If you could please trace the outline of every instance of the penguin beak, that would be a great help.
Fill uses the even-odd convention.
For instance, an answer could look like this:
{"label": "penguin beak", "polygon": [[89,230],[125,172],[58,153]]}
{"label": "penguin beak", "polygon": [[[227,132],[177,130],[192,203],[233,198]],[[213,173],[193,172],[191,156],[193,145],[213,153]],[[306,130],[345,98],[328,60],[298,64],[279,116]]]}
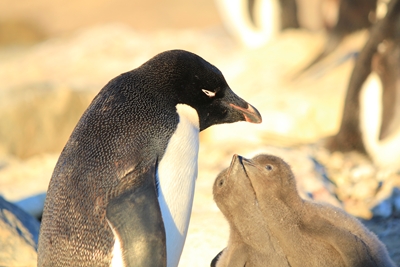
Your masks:
{"label": "penguin beak", "polygon": [[244,171],[247,175],[245,165],[255,166],[251,161],[239,155],[235,154],[234,154],[232,159],[231,164],[229,168],[229,172],[227,173],[231,174],[231,172],[234,176],[237,172],[242,172]]}
{"label": "penguin beak", "polygon": [[257,109],[242,99],[238,96],[230,89],[227,89],[224,97],[224,101],[228,108],[231,117],[238,117],[237,121],[245,121],[253,123],[260,123],[262,122],[262,118],[260,114]]}
{"label": "penguin beak", "polygon": [[237,175],[238,172],[243,172],[242,157],[240,155],[234,154],[232,158],[232,159],[228,172],[228,177],[232,175]]}
{"label": "penguin beak", "polygon": [[234,104],[230,103],[229,105],[233,108],[242,113],[245,119],[245,121],[253,123],[260,123],[262,122],[262,118],[259,112],[251,105],[246,102],[244,103],[247,103],[247,108],[243,108]]}
{"label": "penguin beak", "polygon": [[228,177],[231,175],[235,176],[236,175],[241,175],[243,172],[245,175],[249,180],[254,192],[255,192],[251,179],[252,178],[248,175],[253,171],[251,168],[258,168],[253,162],[253,161],[236,154],[234,154],[229,169],[228,173]]}

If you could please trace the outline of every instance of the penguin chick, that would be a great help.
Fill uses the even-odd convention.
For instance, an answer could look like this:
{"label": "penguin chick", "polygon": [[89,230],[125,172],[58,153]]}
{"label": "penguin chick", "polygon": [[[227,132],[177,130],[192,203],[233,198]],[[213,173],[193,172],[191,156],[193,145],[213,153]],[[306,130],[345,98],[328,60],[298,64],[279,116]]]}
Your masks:
{"label": "penguin chick", "polygon": [[[319,266],[344,266],[348,267],[375,266],[395,266],[389,256],[385,247],[374,234],[365,228],[357,219],[340,209],[327,204],[317,203],[302,199],[297,192],[295,178],[288,164],[278,157],[270,155],[259,155],[250,160],[234,154],[231,165],[223,181],[235,180],[229,184],[222,183],[222,187],[237,187],[235,194],[230,197],[221,194],[221,189],[217,178],[214,188],[214,199],[231,225],[231,230],[241,224],[246,224],[246,218],[239,213],[234,213],[230,204],[233,198],[242,204],[241,210],[245,210],[254,216],[253,210],[257,210],[257,217],[261,216],[265,227],[253,231],[260,233],[252,233],[258,237],[266,236],[265,230],[270,239],[263,240],[255,238],[251,241],[246,241],[245,236],[231,243],[231,237],[227,247],[215,262],[215,266],[231,266],[230,258],[226,257],[227,251],[244,245],[244,243],[255,242],[259,247],[265,244],[266,248],[270,247],[270,240],[277,240],[273,243],[275,251],[279,245],[279,252],[286,256],[288,266]],[[242,266],[251,260],[251,255],[257,255],[249,252]],[[261,264],[249,264],[253,266],[264,266],[268,261]],[[253,193],[253,202],[247,201]],[[269,264],[269,266],[281,266],[277,264]]]}

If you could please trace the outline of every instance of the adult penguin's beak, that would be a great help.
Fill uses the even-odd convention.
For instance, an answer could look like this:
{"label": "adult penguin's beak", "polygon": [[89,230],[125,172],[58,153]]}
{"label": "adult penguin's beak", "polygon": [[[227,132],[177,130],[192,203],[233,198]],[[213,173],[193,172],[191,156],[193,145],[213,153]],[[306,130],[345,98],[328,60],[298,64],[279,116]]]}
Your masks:
{"label": "adult penguin's beak", "polygon": [[231,117],[237,119],[234,121],[245,121],[253,123],[260,123],[262,122],[262,118],[260,114],[257,109],[244,100],[238,96],[230,89],[227,89],[225,95],[223,100],[228,107],[229,112]]}
{"label": "adult penguin's beak", "polygon": [[251,105],[246,102],[248,107],[247,108],[243,108],[239,106],[235,105],[231,103],[230,106],[243,114],[245,121],[253,123],[260,123],[262,122],[262,118],[258,111]]}

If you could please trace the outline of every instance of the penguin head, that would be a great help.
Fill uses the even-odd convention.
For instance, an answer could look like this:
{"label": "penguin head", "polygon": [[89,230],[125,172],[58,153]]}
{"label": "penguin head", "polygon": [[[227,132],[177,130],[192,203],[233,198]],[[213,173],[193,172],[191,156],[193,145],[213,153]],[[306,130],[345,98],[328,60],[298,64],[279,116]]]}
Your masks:
{"label": "penguin head", "polygon": [[262,204],[270,198],[277,198],[284,201],[288,198],[298,197],[294,175],[289,165],[285,161],[278,157],[266,154],[261,154],[250,159],[252,160],[242,158],[241,163],[243,170],[253,186],[255,194]]}
{"label": "penguin head", "polygon": [[256,215],[259,211],[256,204],[257,202],[255,194],[251,184],[250,180],[245,177],[245,173],[241,163],[242,157],[235,155],[232,160],[230,167],[222,171],[217,177],[214,182],[213,189],[213,194],[214,200],[221,211],[230,222],[234,222],[237,218],[237,214],[246,215],[247,217]]}
{"label": "penguin head", "polygon": [[235,94],[230,88],[220,70],[197,55],[183,50],[171,50],[159,54],[144,64],[153,69],[164,69],[163,74],[157,84],[161,84],[163,93],[167,93],[169,98],[173,99],[175,105],[180,104],[188,105],[195,109],[199,117],[200,131],[216,124],[229,123],[240,121],[245,121],[255,123],[261,123],[262,119],[260,113],[251,105]]}

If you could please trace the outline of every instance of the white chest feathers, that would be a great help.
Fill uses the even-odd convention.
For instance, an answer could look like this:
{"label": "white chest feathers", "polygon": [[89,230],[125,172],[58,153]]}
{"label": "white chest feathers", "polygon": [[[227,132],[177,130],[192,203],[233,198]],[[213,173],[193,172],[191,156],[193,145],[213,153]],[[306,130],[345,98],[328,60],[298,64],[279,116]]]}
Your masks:
{"label": "white chest feathers", "polygon": [[168,144],[164,155],[159,164],[157,173],[159,184],[159,202],[166,232],[167,258],[167,267],[176,267],[178,264],[187,233],[191,212],[198,167],[199,133],[199,118],[196,110],[187,105],[178,104],[176,108],[179,115],[179,122],[175,131]]}
{"label": "white chest feathers", "polygon": [[[398,128],[393,130],[390,135],[382,140],[379,137],[382,123],[383,105],[385,105],[382,98],[383,90],[383,86],[378,75],[374,72],[372,72],[365,81],[360,94],[360,127],[362,134],[363,142],[368,153],[376,164],[381,167],[390,168],[397,168],[400,157],[400,129]],[[395,114],[400,114],[400,106],[397,102]]]}

